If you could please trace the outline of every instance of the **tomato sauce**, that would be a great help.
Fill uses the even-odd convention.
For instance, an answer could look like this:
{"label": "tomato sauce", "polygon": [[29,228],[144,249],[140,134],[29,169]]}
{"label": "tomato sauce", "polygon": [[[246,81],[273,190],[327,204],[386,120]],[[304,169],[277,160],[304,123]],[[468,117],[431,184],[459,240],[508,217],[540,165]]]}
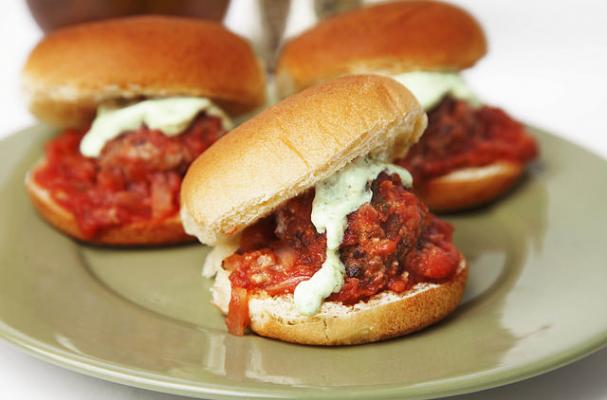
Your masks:
{"label": "tomato sauce", "polygon": [[525,164],[538,156],[538,148],[534,138],[529,135],[521,124],[511,118],[503,111],[497,108],[485,106],[478,108],[473,107],[465,101],[446,97],[441,103],[428,113],[428,127],[418,143],[412,146],[405,158],[396,163],[412,172],[415,188],[422,187],[427,181],[461,168],[486,166],[497,161],[512,161]]}
{"label": "tomato sauce", "polygon": [[[383,173],[372,182],[373,199],[348,216],[348,223],[340,250],[340,257],[345,267],[345,278],[343,288],[329,297],[328,301],[336,301],[348,305],[367,300],[376,294],[386,290],[401,294],[419,282],[443,282],[453,277],[461,260],[461,255],[452,243],[452,227],[431,214],[428,209],[411,191],[404,188],[398,175]],[[229,331],[241,335],[249,318],[243,309],[243,294],[263,291],[272,296],[293,293],[299,283],[310,278],[322,265],[326,256],[326,236],[318,233],[311,221],[311,214],[314,191],[310,190],[302,195],[290,200],[271,216],[247,228],[242,234],[239,251],[223,261],[223,268],[231,272],[232,297],[227,320]]]}
{"label": "tomato sauce", "polygon": [[53,200],[73,214],[83,235],[88,238],[92,238],[107,229],[141,221],[158,221],[175,216],[179,209],[179,192],[182,179],[188,167],[200,153],[204,151],[224,133],[220,119],[202,114],[179,136],[169,137],[156,130],[151,130],[144,126],[135,131],[124,133],[106,144],[98,158],[87,158],[80,153],[79,146],[85,132],[76,130],[66,130],[46,145],[46,164],[35,172],[34,178],[36,183],[48,191]]}

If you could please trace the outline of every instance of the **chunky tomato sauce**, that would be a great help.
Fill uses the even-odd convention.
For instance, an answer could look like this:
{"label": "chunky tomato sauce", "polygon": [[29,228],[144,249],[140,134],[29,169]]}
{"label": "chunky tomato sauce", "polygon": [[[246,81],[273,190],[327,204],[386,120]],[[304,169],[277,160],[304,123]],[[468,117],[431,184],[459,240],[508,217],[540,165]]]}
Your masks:
{"label": "chunky tomato sauce", "polygon": [[[365,204],[348,216],[348,223],[340,250],[340,256],[346,272],[343,288],[327,300],[341,302],[348,305],[367,300],[374,295],[386,290],[401,293],[409,289],[418,282],[441,282],[449,279],[454,275],[462,257],[452,242],[452,227],[431,214],[426,206],[410,191],[404,188],[398,176],[382,173],[372,184],[373,197],[370,203]],[[326,243],[325,234],[319,234],[310,220],[314,191],[312,190],[289,201],[271,216],[246,229],[242,234],[239,251],[224,260],[223,268],[231,272],[232,295],[227,322],[230,333],[243,334],[248,322],[246,294],[263,291],[271,295],[290,294],[301,281],[309,279],[321,266],[325,259]]]}
{"label": "chunky tomato sauce", "polygon": [[465,101],[446,97],[438,106],[428,113],[428,127],[418,143],[411,147],[406,157],[397,163],[412,172],[415,187],[422,187],[427,181],[461,168],[486,166],[497,161],[511,161],[526,163],[537,157],[538,149],[534,138],[529,135],[521,124],[511,118],[501,109],[485,106],[476,109]]}
{"label": "chunky tomato sauce", "polygon": [[204,151],[224,133],[220,119],[202,114],[181,135],[169,137],[156,130],[151,130],[144,126],[135,131],[124,133],[106,144],[98,158],[87,158],[80,153],[79,146],[85,132],[74,130],[67,130],[49,142],[46,147],[46,164],[35,173],[34,181],[50,192],[51,197],[63,207],[72,212],[84,236],[92,238],[107,229],[140,221],[156,221],[175,216],[179,209],[179,193],[181,181],[188,167],[200,153]]}

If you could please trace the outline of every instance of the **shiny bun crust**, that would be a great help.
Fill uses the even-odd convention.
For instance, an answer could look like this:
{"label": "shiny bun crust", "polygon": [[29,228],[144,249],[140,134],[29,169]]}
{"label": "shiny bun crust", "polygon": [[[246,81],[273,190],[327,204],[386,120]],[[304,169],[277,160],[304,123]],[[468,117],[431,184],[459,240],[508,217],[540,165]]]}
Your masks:
{"label": "shiny bun crust", "polygon": [[403,156],[410,145],[417,141],[427,124],[426,115],[411,93],[406,88],[390,78],[370,75],[360,75],[342,78],[310,88],[279,103],[246,122],[219,140],[193,163],[183,181],[181,193],[182,217],[187,232],[194,234],[204,243],[212,245],[221,237],[234,235],[245,227],[271,212],[283,202],[297,195],[338,171],[354,159],[370,154],[375,158],[389,161]]}
{"label": "shiny bun crust", "polygon": [[431,180],[421,188],[415,188],[418,195],[428,206],[433,212],[451,212],[474,208],[490,203],[506,193],[512,188],[524,173],[525,165],[518,163],[501,161],[484,167],[480,167],[461,169]]}
{"label": "shiny bun crust", "polygon": [[208,97],[233,115],[249,111],[261,105],[265,99],[265,82],[264,73],[249,44],[217,23],[179,17],[139,16],[83,24],[61,29],[46,36],[32,51],[23,70],[23,86],[28,98],[31,111],[42,121],[61,127],[81,127],[87,125],[94,116],[98,104],[106,101],[146,97],[185,96]]}
{"label": "shiny bun crust", "polygon": [[287,43],[282,50],[277,67],[277,84],[279,95],[283,97],[319,82],[347,74],[376,72],[399,73],[415,70],[452,71],[463,69],[471,66],[486,53],[487,47],[484,33],[476,20],[464,10],[449,4],[433,1],[403,1],[362,8],[327,19]]}
{"label": "shiny bun crust", "polygon": [[[35,182],[32,177],[36,167],[31,171],[27,174],[25,182],[27,191],[34,205],[42,217],[57,229],[70,236],[81,241],[101,245],[126,246],[151,246],[190,242],[196,239],[188,235],[184,231],[179,217],[168,219],[162,221],[140,222],[109,229],[91,239],[84,236],[72,214],[52,199],[49,192]],[[44,165],[44,160],[36,165],[39,166]]]}
{"label": "shiny bun crust", "polygon": [[[422,283],[401,294],[386,292],[379,293],[366,302],[362,302],[349,306],[334,302],[324,302],[319,314],[309,317],[300,315],[295,308],[292,295],[287,295],[272,297],[265,294],[252,294],[249,300],[250,326],[252,331],[260,335],[298,344],[331,346],[369,343],[405,335],[422,329],[443,319],[456,309],[462,299],[468,275],[468,267],[463,259],[454,277],[448,281],[437,284]],[[223,293],[223,304],[215,304],[226,314],[230,291],[228,279],[215,280],[214,291]]]}

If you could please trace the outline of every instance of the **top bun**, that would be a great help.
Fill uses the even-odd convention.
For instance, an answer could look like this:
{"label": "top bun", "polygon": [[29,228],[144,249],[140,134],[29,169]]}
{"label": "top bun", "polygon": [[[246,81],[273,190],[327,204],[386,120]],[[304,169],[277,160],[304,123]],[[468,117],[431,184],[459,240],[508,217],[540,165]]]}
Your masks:
{"label": "top bun", "polygon": [[87,23],[60,29],[44,38],[32,51],[23,70],[23,86],[29,98],[29,108],[40,120],[62,127],[81,127],[90,123],[100,102],[146,97],[193,96],[210,98],[229,113],[235,115],[249,111],[261,105],[265,99],[265,80],[263,71],[248,43],[216,23],[177,17],[142,16]]}
{"label": "top bun", "polygon": [[204,243],[212,245],[220,238],[234,235],[250,224],[270,213],[279,205],[332,175],[354,159],[370,154],[373,158],[387,161],[404,156],[409,146],[418,140],[427,124],[426,115],[417,101],[406,88],[391,78],[369,75],[359,75],[342,78],[310,88],[269,108],[220,139],[193,163],[183,181],[181,192],[182,221],[187,232],[195,235]]}
{"label": "top bun", "polygon": [[396,74],[415,70],[454,71],[470,67],[486,53],[487,47],[484,33],[475,18],[457,6],[433,1],[404,1],[368,7],[345,13],[323,21],[285,44],[277,64],[277,86],[281,95],[285,96],[322,81],[349,74],[383,72]]}

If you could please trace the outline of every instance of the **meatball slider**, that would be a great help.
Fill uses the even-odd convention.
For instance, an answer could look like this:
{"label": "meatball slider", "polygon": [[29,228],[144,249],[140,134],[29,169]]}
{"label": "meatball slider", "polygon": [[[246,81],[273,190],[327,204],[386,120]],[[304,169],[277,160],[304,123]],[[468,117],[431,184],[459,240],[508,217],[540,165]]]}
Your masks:
{"label": "meatball slider", "polygon": [[413,175],[416,190],[433,211],[450,211],[474,207],[487,203],[510,189],[523,173],[527,164],[537,156],[537,145],[521,124],[499,109],[482,105],[458,72],[472,66],[485,55],[487,48],[485,36],[477,21],[469,14],[460,8],[444,3],[432,1],[405,1],[373,6],[342,14],[324,21],[286,44],[278,61],[277,82],[280,93],[284,96],[314,84],[343,75],[362,73],[379,73],[391,76],[409,88],[428,113],[428,129],[420,141],[399,164],[409,169]]}
{"label": "meatball slider", "polygon": [[258,107],[264,102],[264,75],[250,46],[242,39],[217,24],[184,18],[145,16],[88,23],[59,30],[44,38],[31,53],[23,71],[23,82],[31,111],[42,121],[60,128],[62,132],[47,144],[45,156],[27,175],[26,184],[31,198],[43,217],[65,233],[87,242],[117,245],[148,245],[172,243],[193,240],[183,230],[179,218],[179,193],[181,181],[191,162],[233,126],[230,118]]}
{"label": "meatball slider", "polygon": [[426,125],[426,116],[415,98],[401,85],[387,77],[361,75],[342,78],[310,88],[277,104],[232,131],[196,160],[186,175],[182,188],[182,218],[187,232],[197,236],[202,243],[215,246],[205,260],[203,275],[216,277],[212,293],[213,303],[227,315],[226,322],[229,332],[241,336],[248,327],[257,334],[295,343],[321,345],[342,345],[372,342],[413,332],[439,321],[455,309],[461,299],[467,277],[466,263],[452,242],[452,226],[433,216],[411,190],[411,175],[390,161],[401,157],[420,136]]}

